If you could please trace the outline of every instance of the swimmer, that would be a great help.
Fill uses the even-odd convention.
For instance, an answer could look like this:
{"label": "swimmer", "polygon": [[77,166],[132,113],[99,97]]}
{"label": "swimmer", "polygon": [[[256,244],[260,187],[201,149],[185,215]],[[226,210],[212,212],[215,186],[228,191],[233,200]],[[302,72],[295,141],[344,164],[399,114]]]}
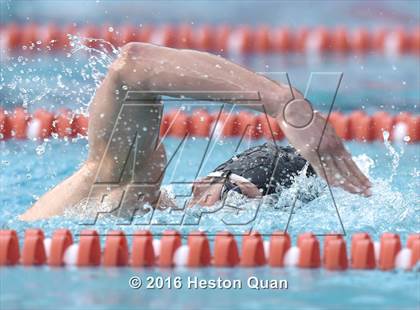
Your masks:
{"label": "swimmer", "polygon": [[[221,101],[220,93],[258,91],[261,99],[257,107],[254,101],[241,100],[240,104],[248,104],[251,109],[266,113],[276,119],[288,140],[302,157],[294,153],[293,149],[265,145],[247,151],[239,157],[243,165],[229,161],[219,167],[206,178],[196,181],[193,187],[193,197],[190,204],[210,205],[224,197],[229,190],[235,190],[251,198],[271,193],[276,182],[288,186],[289,174],[296,174],[309,161],[308,174],[315,173],[327,180],[330,185],[340,187],[349,192],[369,196],[371,184],[354,162],[333,129],[317,111],[313,111],[310,104],[299,91],[250,71],[221,57],[200,51],[170,48],[144,43],[129,43],[122,48],[120,54],[110,67],[108,73],[97,90],[89,107],[90,122],[88,131],[89,151],[87,159],[78,171],[45,194],[29,209],[19,217],[23,220],[37,220],[63,214],[65,209],[74,206],[92,195],[91,188],[100,179],[120,179],[118,185],[109,188],[108,199],[120,199],[125,192],[125,200],[137,207],[140,195],[130,193],[130,178],[120,178],[126,162],[120,155],[132,142],[130,138],[137,135],[137,148],[135,171],[136,177],[156,180],[143,190],[141,204],[147,203],[155,207],[164,208],[175,205],[165,191],[160,189],[166,163],[165,147],[159,141],[159,106],[161,96],[201,99],[205,92],[207,100]],[[138,109],[129,114],[129,119],[124,121],[140,124],[147,130],[138,135],[135,126],[125,126],[119,130],[120,140],[107,146],[128,91],[143,92],[143,96],[135,99],[148,104],[148,108]],[[247,170],[250,158],[261,161],[268,172],[273,162],[280,161],[279,167],[288,167],[284,160],[292,160],[289,171],[274,173],[274,180],[269,179],[266,173],[257,172],[254,168]],[[223,102],[235,104],[238,98],[223,98]],[[155,104],[157,108],[152,110],[149,104]],[[202,182],[217,180],[221,182]]]}

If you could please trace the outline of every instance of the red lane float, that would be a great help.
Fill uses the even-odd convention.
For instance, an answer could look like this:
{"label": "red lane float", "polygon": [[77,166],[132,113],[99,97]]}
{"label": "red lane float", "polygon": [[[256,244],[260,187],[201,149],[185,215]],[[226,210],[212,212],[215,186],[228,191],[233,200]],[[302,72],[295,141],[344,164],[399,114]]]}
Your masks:
{"label": "red lane float", "polygon": [[380,246],[379,268],[383,270],[390,270],[394,269],[395,265],[395,258],[398,253],[401,249],[401,244],[399,235],[391,233],[385,233],[381,237]]}
{"label": "red lane float", "polygon": [[198,110],[193,111],[190,117],[188,122],[189,126],[188,130],[191,135],[199,137],[207,137],[209,136],[211,131],[211,127],[213,120],[212,116],[205,110],[200,109],[196,109]]}
{"label": "red lane float", "polygon": [[374,269],[376,266],[375,256],[374,249],[374,245],[370,237],[367,233],[361,233],[353,235],[351,249],[352,269]]}
{"label": "red lane float", "polygon": [[266,26],[261,26],[256,29],[255,35],[255,39],[254,44],[256,53],[268,53],[272,51],[273,47],[273,41],[268,27]]}
{"label": "red lane float", "polygon": [[189,129],[189,120],[188,115],[181,111],[173,111],[169,113],[168,120],[168,135],[180,138],[184,138],[188,133]]}
{"label": "red lane float", "polygon": [[59,138],[63,138],[67,137],[72,138],[76,136],[76,133],[73,127],[73,120],[74,116],[72,112],[70,110],[66,109],[60,112],[56,117],[54,123],[54,132],[57,133],[57,134]]}
{"label": "red lane float", "polygon": [[9,115],[4,110],[0,108],[0,140],[6,140],[10,138],[11,138],[11,123]]}
{"label": "red lane float", "polygon": [[237,114],[236,123],[236,131],[238,136],[240,137],[244,137],[253,139],[257,139],[261,136],[261,132],[258,127],[259,119],[249,112],[242,111]]}
{"label": "red lane float", "polygon": [[320,267],[321,263],[320,254],[320,248],[318,239],[311,233],[307,233],[299,235],[298,240],[298,246],[300,250],[298,265],[301,268],[316,268]]}
{"label": "red lane float", "polygon": [[78,135],[86,136],[88,131],[88,119],[86,116],[79,114],[76,115],[75,114],[73,119],[72,126],[72,131],[74,135],[80,134]]}
{"label": "red lane float", "polygon": [[298,52],[303,52],[307,51],[310,52],[311,50],[307,48],[308,43],[307,42],[310,33],[309,29],[305,28],[301,28],[296,31],[296,35],[294,45],[294,50]]}
{"label": "red lane float", "polygon": [[371,136],[372,140],[383,141],[384,137],[383,136],[384,130],[391,134],[393,127],[393,119],[390,115],[385,112],[381,111],[376,113],[372,115],[371,119],[371,123],[372,129]]}
{"label": "red lane float", "polygon": [[124,232],[120,231],[112,231],[107,234],[107,237],[103,257],[103,266],[124,266],[128,264],[128,257],[129,259],[127,241]]}
{"label": "red lane float", "polygon": [[365,53],[371,49],[372,40],[371,35],[367,30],[363,28],[360,28],[355,30],[350,40],[350,45],[352,50],[356,52],[363,53]]}
{"label": "red lane float", "polygon": [[177,40],[175,46],[175,47],[180,48],[195,48],[195,40],[193,33],[194,31],[190,25],[186,24],[181,24],[176,28],[177,32]]}
{"label": "red lane float", "polygon": [[359,111],[358,111],[351,113],[349,117],[349,130],[351,134],[351,138],[357,141],[371,141],[372,125],[371,118],[363,112]]}
{"label": "red lane float", "polygon": [[227,52],[235,54],[248,54],[254,52],[253,35],[253,31],[247,26],[240,26],[232,30],[227,41]]}
{"label": "red lane float", "polygon": [[242,253],[240,263],[241,267],[252,267],[265,265],[266,261],[264,250],[263,241],[262,236],[257,232],[252,232],[252,233],[243,237],[242,242]]}
{"label": "red lane float", "polygon": [[153,234],[149,231],[138,231],[133,235],[132,248],[131,265],[134,267],[146,267],[153,266],[155,262],[155,255],[153,245]]}
{"label": "red lane float", "polygon": [[20,255],[19,248],[19,243],[16,231],[12,230],[0,230],[0,266],[14,265],[19,262]]}
{"label": "red lane float", "polygon": [[338,136],[343,139],[348,140],[350,140],[351,134],[350,136],[349,122],[349,118],[339,112],[332,112],[329,116],[329,121],[332,126],[335,130]]}
{"label": "red lane float", "polygon": [[181,236],[179,232],[175,231],[166,231],[162,237],[160,243],[160,255],[158,259],[158,265],[161,267],[174,267],[174,262],[173,260],[175,252],[181,245]]}
{"label": "red lane float", "polygon": [[211,261],[211,254],[209,242],[205,233],[201,232],[194,232],[189,235],[188,240],[189,253],[188,258],[187,267],[204,267],[210,265]]}
{"label": "red lane float", "polygon": [[335,52],[342,53],[346,53],[350,51],[350,45],[348,36],[348,32],[344,27],[340,27],[332,31],[331,46],[333,51]]}
{"label": "red lane float", "polygon": [[344,270],[348,268],[348,261],[346,247],[346,243],[341,235],[333,235],[325,237],[324,245],[324,249],[323,262],[325,268],[329,270]]}
{"label": "red lane float", "polygon": [[101,249],[99,236],[97,232],[93,230],[85,230],[80,233],[79,247],[77,259],[77,266],[82,267],[98,266],[101,262]]}
{"label": "red lane float", "polygon": [[22,265],[28,266],[35,265],[42,265],[46,263],[46,252],[44,246],[44,234],[42,230],[38,229],[26,229],[22,253],[22,257],[21,259]]}
{"label": "red lane float", "polygon": [[307,34],[307,38],[301,42],[299,43],[305,45],[301,48],[309,52],[315,52],[319,53],[324,52],[329,50],[331,46],[331,39],[330,35],[327,30],[323,27],[320,27],[315,29]]}
{"label": "red lane float", "polygon": [[279,232],[274,232],[270,239],[270,248],[269,252],[270,254],[268,260],[268,264],[272,267],[284,267],[284,257],[286,253],[291,247],[291,242],[290,237],[287,233]]}
{"label": "red lane float", "polygon": [[407,241],[407,249],[408,247],[411,251],[411,259],[410,266],[413,267],[420,261],[420,234],[412,234],[414,235],[410,235]]}
{"label": "red lane float", "polygon": [[51,266],[61,266],[64,264],[63,257],[64,259],[64,254],[67,248],[73,243],[73,239],[72,235],[70,231],[66,229],[62,229],[54,232],[52,238],[50,250],[50,254],[48,258],[48,264]]}
{"label": "red lane float", "polygon": [[237,114],[235,113],[222,112],[220,115],[217,115],[216,120],[217,131],[223,136],[226,137],[233,137],[238,135],[237,124]]}
{"label": "red lane float", "polygon": [[[259,232],[253,232],[242,237],[242,248],[239,256],[237,238],[228,232],[221,232],[216,235],[212,250],[206,234],[202,232],[193,232],[189,234],[187,242],[183,246],[180,233],[176,231],[165,231],[159,240],[153,238],[151,231],[138,231],[133,234],[131,252],[129,250],[126,235],[121,231],[110,231],[106,236],[104,249],[102,253],[99,234],[93,230],[85,230],[80,233],[79,243],[73,244],[73,237],[69,230],[61,229],[54,232],[51,239],[45,238],[42,229],[28,229],[24,234],[22,253],[20,257],[18,236],[14,230],[0,230],[0,266],[10,266],[21,264],[26,266],[47,265],[57,267],[69,265],[90,266],[120,267],[129,265],[133,267],[149,267],[156,266],[165,268],[180,266],[194,267],[249,267],[268,266],[278,268],[285,266],[285,259],[291,252],[296,253],[296,247],[292,247],[290,236],[282,231],[274,232],[266,242]],[[399,235],[385,232],[380,239],[380,247],[375,247],[372,238],[366,233],[356,233],[351,238],[351,262],[347,255],[346,242],[343,235],[325,235],[322,256],[320,250],[320,243],[314,233],[303,233],[297,237],[298,258],[296,266],[300,268],[323,268],[333,271],[352,269],[377,269],[387,271],[397,269],[414,269],[420,260],[420,234],[408,235],[406,247],[402,248]],[[375,250],[378,257],[378,261],[375,260]]]}
{"label": "red lane float", "polygon": [[26,111],[22,108],[18,107],[14,111],[10,119],[11,128],[12,136],[16,139],[26,139],[27,135],[27,125],[30,118]]}
{"label": "red lane float", "polygon": [[[257,139],[264,138],[270,140],[280,140],[285,137],[277,120],[265,114],[255,114],[244,111],[233,113],[223,111],[219,113],[211,113],[204,109],[197,109],[188,114],[180,110],[170,111],[162,116],[160,131],[160,136],[170,136],[181,138],[189,136],[198,137],[209,137],[214,132],[216,137],[243,137],[249,139]],[[406,112],[402,112],[394,116],[382,111],[369,116],[362,111],[356,111],[348,115],[344,115],[339,112],[332,112],[329,116],[328,121],[343,140],[354,140],[363,142],[384,141],[384,131],[388,131],[390,140],[399,141],[416,142],[420,141],[420,117]],[[25,109],[18,107],[11,113],[0,108],[0,140],[7,140],[11,138],[20,139],[45,139],[54,134],[60,138],[74,138],[78,136],[86,136],[88,129],[88,117],[84,115],[75,113],[67,109],[60,111],[57,115],[41,109],[30,116]]]}
{"label": "red lane float", "polygon": [[231,233],[227,232],[218,233],[215,239],[214,250],[214,258],[213,265],[217,267],[231,267],[236,266],[239,262],[239,255],[238,250],[237,243],[234,237]]}
{"label": "red lane float", "polygon": [[168,47],[175,47],[176,45],[176,34],[175,29],[169,26],[165,25],[164,26],[157,29],[151,32],[150,41],[150,43],[167,46]]}
{"label": "red lane float", "polygon": [[356,53],[377,52],[388,54],[403,54],[410,53],[420,55],[420,32],[418,28],[410,29],[397,28],[393,29],[348,29],[344,27],[330,28],[319,26],[311,29],[305,28],[290,29],[286,27],[282,28],[270,28],[264,25],[253,27],[246,25],[231,27],[227,25],[216,27],[206,25],[192,26],[187,24],[175,25],[161,25],[154,27],[147,25],[91,25],[78,28],[72,25],[60,27],[53,24],[45,25],[38,25],[29,23],[20,25],[16,24],[9,24],[4,26],[1,32],[1,39],[4,43],[6,49],[14,53],[23,53],[44,51],[49,52],[65,51],[70,49],[68,34],[74,34],[87,38],[83,41],[86,46],[93,48],[110,48],[105,41],[117,47],[130,42],[148,42],[170,47],[185,48],[192,48],[206,51],[239,53],[243,54],[256,53],[324,52],[345,53],[352,52]]}
{"label": "red lane float", "polygon": [[269,140],[281,140],[285,137],[284,134],[281,129],[277,120],[276,119],[263,114],[260,114],[258,118],[257,125],[259,129],[262,133],[263,137]]}
{"label": "red lane float", "polygon": [[282,29],[275,30],[274,46],[274,50],[277,52],[285,53],[292,52],[294,49],[294,44],[292,35],[289,29],[287,28],[280,28]]}
{"label": "red lane float", "polygon": [[27,133],[28,137],[37,139],[35,138],[44,139],[50,137],[53,131],[54,115],[51,113],[42,109],[35,112],[31,122],[28,125],[28,129]]}
{"label": "red lane float", "polygon": [[200,50],[207,51],[211,51],[214,49],[215,45],[215,33],[211,28],[210,26],[205,25],[200,27],[199,27],[195,35],[195,40],[194,44],[195,48]]}

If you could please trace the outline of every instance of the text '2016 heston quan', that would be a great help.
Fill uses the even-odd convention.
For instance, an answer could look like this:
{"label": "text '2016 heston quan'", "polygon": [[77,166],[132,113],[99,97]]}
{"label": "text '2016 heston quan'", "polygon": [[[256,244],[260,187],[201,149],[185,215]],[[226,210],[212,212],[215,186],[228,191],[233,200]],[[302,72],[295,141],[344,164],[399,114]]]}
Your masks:
{"label": "text '2016 heston quan'", "polygon": [[268,280],[264,279],[260,279],[254,276],[250,277],[245,281],[238,279],[222,279],[220,276],[216,279],[200,279],[195,276],[188,276],[187,279],[187,285],[188,289],[240,289],[245,286],[249,288],[258,290],[263,289],[288,289],[288,280],[282,280],[272,279]]}

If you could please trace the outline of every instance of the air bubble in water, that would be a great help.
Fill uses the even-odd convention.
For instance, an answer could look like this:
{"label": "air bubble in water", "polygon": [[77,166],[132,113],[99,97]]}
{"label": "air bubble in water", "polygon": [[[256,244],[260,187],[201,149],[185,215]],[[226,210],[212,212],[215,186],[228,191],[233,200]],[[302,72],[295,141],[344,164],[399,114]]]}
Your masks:
{"label": "air bubble in water", "polygon": [[45,153],[45,144],[41,144],[37,146],[35,150],[37,155],[41,156],[42,155]]}

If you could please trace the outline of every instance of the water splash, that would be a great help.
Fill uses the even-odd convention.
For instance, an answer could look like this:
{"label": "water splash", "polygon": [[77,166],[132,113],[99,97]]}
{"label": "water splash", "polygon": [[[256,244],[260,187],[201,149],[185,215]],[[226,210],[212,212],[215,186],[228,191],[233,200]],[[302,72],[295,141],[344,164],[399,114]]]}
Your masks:
{"label": "water splash", "polygon": [[387,155],[391,156],[392,162],[392,168],[391,173],[389,177],[389,183],[392,183],[395,176],[396,176],[398,167],[399,165],[400,159],[404,154],[404,149],[403,145],[400,145],[400,152],[397,151],[392,145],[389,140],[390,136],[389,132],[385,131],[383,132],[384,144],[387,150]]}
{"label": "water splash", "polygon": [[[298,178],[290,189],[280,189],[275,195],[266,196],[262,199],[248,199],[235,192],[229,193],[225,204],[229,206],[222,209],[220,203],[210,208],[195,207],[187,210],[155,210],[144,215],[135,216],[133,226],[124,226],[123,230],[152,229],[157,232],[172,228],[186,232],[199,229],[211,233],[224,230],[240,233],[252,229],[268,234],[275,230],[284,230],[290,218],[289,232],[296,233],[306,231],[314,231],[320,233],[340,231],[341,227],[334,205],[324,182],[316,178]],[[43,103],[50,109],[70,103],[73,110],[85,110],[109,67],[120,51],[105,40],[70,36],[72,49],[65,59],[33,57],[10,57],[0,69],[1,91],[5,101],[35,108]],[[417,189],[420,176],[417,170],[405,178],[405,184],[393,187],[396,178],[401,172],[401,161],[406,153],[403,145],[399,151],[389,142],[389,133],[384,132],[386,156],[392,162],[386,178],[375,177],[375,168],[383,170],[387,167],[377,167],[375,160],[365,154],[355,157],[356,162],[364,173],[370,177],[374,184],[373,196],[368,199],[349,194],[339,189],[333,189],[336,205],[345,229],[348,233],[358,231],[367,231],[374,234],[388,230],[399,232],[409,232],[417,227],[420,210]],[[79,219],[95,216],[97,208],[82,201],[80,205],[66,210],[66,216],[35,223],[53,229],[64,226],[79,229]],[[93,228],[100,230],[121,229],[121,220],[112,215],[105,215]],[[2,212],[8,227],[16,227],[16,211],[11,210]],[[32,158],[34,151],[43,158],[50,147],[31,145],[32,149],[28,153]],[[11,160],[6,147],[2,149],[2,168],[8,167]],[[26,175],[27,170],[13,171],[12,175]],[[40,175],[33,167],[32,180]],[[104,212],[109,211],[109,205],[103,204]],[[10,180],[7,186],[14,186],[16,181]],[[21,153],[29,150],[24,148],[16,151]],[[297,196],[296,204],[292,214],[292,206]]]}
{"label": "water splash", "polygon": [[72,51],[66,56],[70,57],[82,51],[87,54],[87,63],[81,72],[84,80],[88,80],[92,78],[97,88],[107,73],[103,70],[110,66],[120,52],[121,51],[109,42],[102,39],[83,37],[68,34]]}
{"label": "water splash", "polygon": [[[204,207],[196,206],[186,209],[182,208],[183,204],[178,202],[179,210],[166,209],[162,210],[153,210],[148,206],[150,212],[135,216],[129,225],[122,219],[109,214],[103,214],[93,228],[103,232],[113,229],[123,229],[128,233],[141,229],[149,229],[157,234],[169,229],[176,229],[185,234],[195,230],[200,230],[212,235],[222,230],[228,230],[233,233],[242,234],[251,230],[256,230],[264,234],[269,234],[277,230],[283,230],[287,227],[289,232],[293,235],[307,231],[312,231],[319,234],[335,232],[345,232],[349,234],[360,231],[367,231],[376,237],[384,231],[391,231],[403,233],[411,232],[416,225],[416,219],[420,214],[420,208],[414,202],[419,200],[414,188],[408,191],[394,190],[389,174],[399,173],[399,162],[395,161],[392,152],[386,155],[394,164],[384,178],[374,176],[375,169],[386,169],[382,167],[378,167],[373,159],[364,153],[353,158],[363,172],[369,176],[374,185],[372,197],[368,198],[350,194],[338,188],[332,189],[337,209],[334,204],[324,181],[316,177],[306,178],[303,173],[295,177],[293,185],[287,189],[278,189],[276,194],[266,196],[261,199],[249,199],[236,192],[229,192],[224,203],[220,202],[211,207]],[[83,218],[97,215],[95,209],[92,205],[82,204],[78,207],[69,209],[67,213],[67,220],[78,218],[78,222]],[[174,197],[175,187],[167,184],[164,189]],[[419,180],[419,175],[411,175],[414,182]],[[291,208],[294,202],[296,207]],[[185,187],[184,192],[189,192]]]}
{"label": "water splash", "polygon": [[0,87],[3,102],[15,106],[22,106],[32,110],[40,107],[53,110],[65,107],[81,112],[85,112],[97,88],[104,78],[109,66],[119,53],[119,49],[115,47],[110,43],[101,39],[89,38],[68,34],[71,50],[63,57],[58,57],[50,51],[45,51],[42,45],[37,45],[34,51],[29,52],[22,51],[21,55],[7,54],[5,50],[1,50],[2,58],[2,65],[0,69]]}

